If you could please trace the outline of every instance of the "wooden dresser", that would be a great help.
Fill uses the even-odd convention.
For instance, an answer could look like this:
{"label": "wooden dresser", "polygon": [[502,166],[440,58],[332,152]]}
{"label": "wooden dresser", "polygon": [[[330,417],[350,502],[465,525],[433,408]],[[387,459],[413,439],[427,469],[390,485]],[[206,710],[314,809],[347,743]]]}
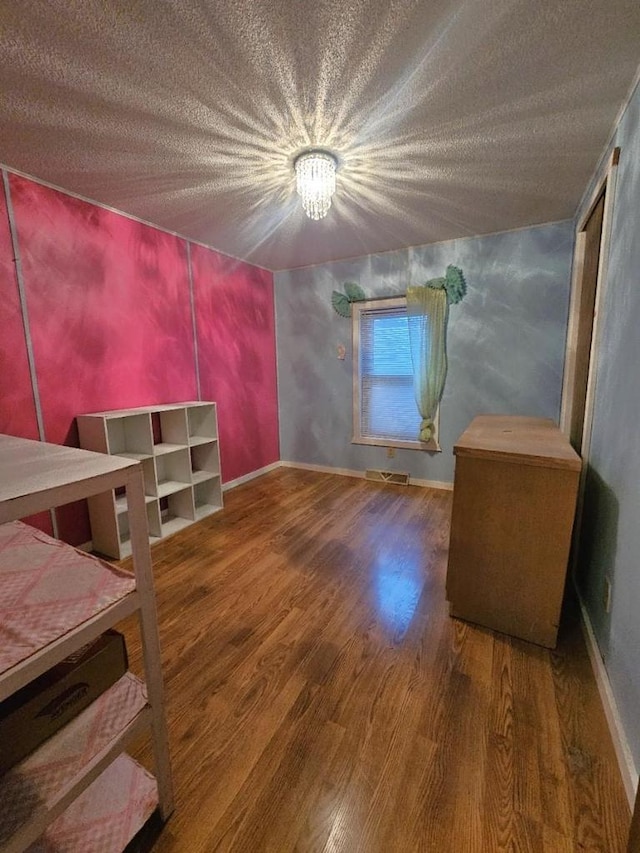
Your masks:
{"label": "wooden dresser", "polygon": [[555,648],[566,574],[581,466],[581,460],[552,420],[525,417],[483,415],[475,418],[454,447],[456,459],[451,534],[446,588],[451,615],[550,648]]}

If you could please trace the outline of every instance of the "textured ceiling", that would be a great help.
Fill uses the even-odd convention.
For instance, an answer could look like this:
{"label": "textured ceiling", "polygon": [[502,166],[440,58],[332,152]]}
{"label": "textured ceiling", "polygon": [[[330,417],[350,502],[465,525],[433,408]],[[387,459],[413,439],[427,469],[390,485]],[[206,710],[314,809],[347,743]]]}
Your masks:
{"label": "textured ceiling", "polygon": [[[0,160],[8,166],[271,269],[281,269],[571,217],[602,150],[640,62],[640,2],[634,0],[252,0],[6,0],[0,3]],[[330,215],[319,223],[306,219],[295,194],[291,161],[297,150],[311,144],[329,147],[339,155],[338,189]]]}

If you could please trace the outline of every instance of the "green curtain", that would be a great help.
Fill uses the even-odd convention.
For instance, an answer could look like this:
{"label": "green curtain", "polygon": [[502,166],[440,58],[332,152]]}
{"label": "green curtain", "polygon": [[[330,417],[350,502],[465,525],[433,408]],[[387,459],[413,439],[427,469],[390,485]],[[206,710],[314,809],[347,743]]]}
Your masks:
{"label": "green curtain", "polygon": [[444,287],[412,286],[407,289],[406,300],[413,370],[414,391],[418,408],[422,418],[419,436],[420,441],[426,442],[433,438],[435,431],[434,421],[442,395],[447,371],[446,342],[446,334],[449,306],[447,292]]}

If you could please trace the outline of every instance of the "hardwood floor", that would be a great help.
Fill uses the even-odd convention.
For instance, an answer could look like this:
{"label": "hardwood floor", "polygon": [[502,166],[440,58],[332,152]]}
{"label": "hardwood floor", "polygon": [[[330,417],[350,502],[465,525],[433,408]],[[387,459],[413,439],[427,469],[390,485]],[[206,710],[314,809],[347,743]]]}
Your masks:
{"label": "hardwood floor", "polygon": [[[227,493],[225,511],[153,548],[177,807],[153,849],[159,853],[196,851],[354,853],[450,853],[624,851],[630,815],[580,629],[575,617],[566,618],[555,653],[448,618],[444,591],[451,496],[448,492],[373,484],[362,480],[283,468]],[[139,667],[139,646],[129,625],[126,630],[134,668]],[[137,755],[148,761],[146,746]]]}

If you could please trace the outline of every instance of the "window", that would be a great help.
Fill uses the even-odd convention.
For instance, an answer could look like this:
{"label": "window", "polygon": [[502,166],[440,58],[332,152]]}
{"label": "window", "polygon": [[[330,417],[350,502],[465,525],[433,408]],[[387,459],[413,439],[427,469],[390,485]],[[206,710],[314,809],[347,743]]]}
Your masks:
{"label": "window", "polygon": [[426,444],[418,441],[421,418],[415,401],[406,302],[404,297],[353,303],[354,383],[354,443],[414,448],[438,449],[435,440]]}

